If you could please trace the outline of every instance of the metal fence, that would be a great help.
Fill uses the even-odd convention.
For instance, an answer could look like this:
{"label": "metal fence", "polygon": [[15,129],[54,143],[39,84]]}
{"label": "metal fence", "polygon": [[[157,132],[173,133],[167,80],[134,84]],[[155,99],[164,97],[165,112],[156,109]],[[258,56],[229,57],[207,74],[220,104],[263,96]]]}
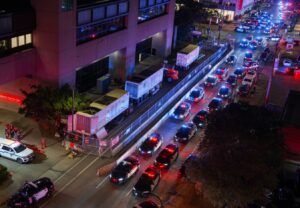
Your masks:
{"label": "metal fence", "polygon": [[112,133],[105,138],[106,145],[102,147],[98,145],[102,142],[96,142],[91,145],[82,143],[82,148],[87,151],[91,153],[102,155],[114,156],[119,152],[127,145],[135,139],[147,126],[161,115],[170,105],[175,100],[182,96],[183,92],[187,90],[192,88],[195,81],[200,81],[211,69],[213,65],[217,63],[220,59],[225,56],[230,48],[228,44],[224,44],[220,49],[212,55],[201,63],[195,63],[190,70],[190,74],[186,76],[179,82],[153,105],[146,111],[139,116],[136,120],[120,131]]}

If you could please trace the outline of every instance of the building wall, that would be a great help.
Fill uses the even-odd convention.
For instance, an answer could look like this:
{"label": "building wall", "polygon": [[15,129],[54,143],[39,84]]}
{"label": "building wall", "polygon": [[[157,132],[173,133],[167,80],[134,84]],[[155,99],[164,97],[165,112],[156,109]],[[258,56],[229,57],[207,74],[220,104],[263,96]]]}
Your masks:
{"label": "building wall", "polygon": [[171,52],[173,28],[175,0],[170,1],[168,11],[169,15],[165,15],[137,25],[138,15],[138,10],[139,0],[131,0],[127,22],[127,29],[96,39],[80,45],[76,46],[76,9],[70,12],[61,12],[59,6],[49,6],[47,9],[41,8],[46,4],[54,1],[59,5],[60,0],[44,0],[42,5],[39,0],[35,0],[34,5],[37,9],[37,30],[34,34],[37,40],[35,42],[39,56],[38,63],[38,77],[42,79],[53,81],[57,80],[59,84],[67,83],[74,84],[75,80],[76,69],[89,65],[94,61],[105,57],[117,51],[121,51],[118,56],[125,67],[120,67],[121,64],[116,64],[117,74],[124,80],[128,75],[132,73],[135,63],[135,49],[137,43],[159,32],[164,31],[165,35],[163,35],[164,39],[161,43],[163,48],[159,50],[163,55],[167,55]]}
{"label": "building wall", "polygon": [[16,79],[25,76],[29,75],[33,75],[37,72],[35,72],[36,66],[36,50],[34,49],[27,49],[29,50],[22,51],[6,57],[2,58],[0,58],[0,84],[2,84]]}

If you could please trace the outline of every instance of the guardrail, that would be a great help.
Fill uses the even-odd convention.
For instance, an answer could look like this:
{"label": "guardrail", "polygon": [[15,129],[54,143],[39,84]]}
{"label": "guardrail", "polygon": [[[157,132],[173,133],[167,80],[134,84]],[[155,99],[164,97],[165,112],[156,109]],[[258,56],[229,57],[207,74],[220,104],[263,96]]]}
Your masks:
{"label": "guardrail", "polygon": [[[195,63],[192,64],[189,74],[187,75],[181,80],[169,91],[167,93],[157,100],[158,101],[147,110],[143,112],[131,123],[130,123],[124,128],[114,131],[110,134],[102,141],[95,140],[93,144],[86,144],[83,140],[81,145],[77,145],[86,152],[97,155],[101,156],[110,157],[114,156],[124,149],[128,145],[131,143],[136,142],[138,136],[142,134],[150,125],[156,125],[152,123],[158,121],[165,116],[166,110],[172,105],[176,105],[176,100],[177,100],[186,93],[193,87],[193,83],[199,82],[209,71],[211,71],[213,65],[217,63],[223,56],[223,59],[230,48],[228,44],[225,44],[217,50],[215,53],[198,65]],[[102,142],[106,144],[102,147]]]}

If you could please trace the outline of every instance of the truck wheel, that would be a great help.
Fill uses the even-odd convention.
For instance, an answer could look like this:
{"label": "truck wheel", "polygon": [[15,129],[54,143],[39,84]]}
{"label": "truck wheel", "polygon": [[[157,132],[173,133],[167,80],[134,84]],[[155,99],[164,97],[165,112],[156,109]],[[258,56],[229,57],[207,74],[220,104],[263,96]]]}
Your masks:
{"label": "truck wheel", "polygon": [[170,77],[168,77],[167,80],[169,83],[173,81],[174,80]]}
{"label": "truck wheel", "polygon": [[23,162],[21,158],[17,158],[17,160],[16,161],[20,164],[24,163]]}

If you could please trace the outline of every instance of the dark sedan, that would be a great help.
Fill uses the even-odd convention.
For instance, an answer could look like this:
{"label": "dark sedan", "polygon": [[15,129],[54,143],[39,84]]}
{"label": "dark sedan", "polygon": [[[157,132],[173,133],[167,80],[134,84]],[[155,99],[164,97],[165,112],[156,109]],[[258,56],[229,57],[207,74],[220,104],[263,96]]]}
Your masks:
{"label": "dark sedan", "polygon": [[148,167],[145,171],[141,176],[137,182],[134,186],[132,192],[134,196],[141,197],[145,197],[150,193],[154,191],[154,190],[157,186],[160,180],[160,174],[159,170],[153,167]]}
{"label": "dark sedan", "polygon": [[154,163],[155,166],[160,169],[170,168],[171,164],[173,164],[177,159],[179,155],[179,150],[177,145],[173,144],[169,144],[161,151],[155,160]]}
{"label": "dark sedan", "polygon": [[175,136],[174,135],[174,140],[180,142],[185,143],[189,141],[195,134],[197,130],[197,128],[195,124],[190,122],[182,125],[178,130]]}
{"label": "dark sedan", "polygon": [[140,166],[139,161],[138,159],[132,156],[127,158],[122,161],[114,168],[109,177],[110,177],[110,181],[115,184],[122,184],[129,180],[134,174],[138,172]]}
{"label": "dark sedan", "polygon": [[212,99],[208,106],[208,108],[209,112],[213,112],[219,110],[223,108],[223,100],[220,98],[215,97],[215,98]]}
{"label": "dark sedan", "polygon": [[207,121],[207,117],[208,113],[206,110],[202,110],[200,111],[195,115],[193,119],[193,123],[198,127],[202,127],[205,126],[205,125]]}

